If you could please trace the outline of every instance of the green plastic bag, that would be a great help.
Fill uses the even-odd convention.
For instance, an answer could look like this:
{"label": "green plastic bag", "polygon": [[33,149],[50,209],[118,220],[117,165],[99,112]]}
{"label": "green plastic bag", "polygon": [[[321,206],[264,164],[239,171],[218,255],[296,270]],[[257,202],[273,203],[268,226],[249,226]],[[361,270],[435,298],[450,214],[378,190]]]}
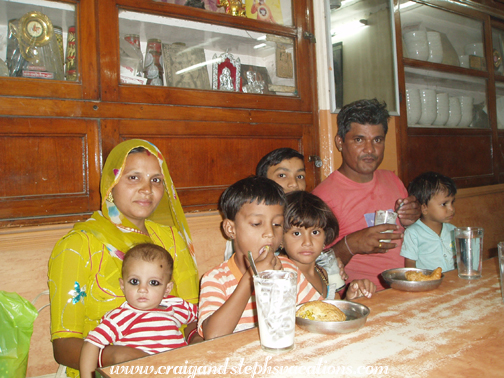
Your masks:
{"label": "green plastic bag", "polygon": [[0,378],[24,378],[26,374],[30,344],[30,340],[33,332],[33,325],[38,313],[35,307],[29,302],[16,293],[9,293],[4,291],[0,291]]}

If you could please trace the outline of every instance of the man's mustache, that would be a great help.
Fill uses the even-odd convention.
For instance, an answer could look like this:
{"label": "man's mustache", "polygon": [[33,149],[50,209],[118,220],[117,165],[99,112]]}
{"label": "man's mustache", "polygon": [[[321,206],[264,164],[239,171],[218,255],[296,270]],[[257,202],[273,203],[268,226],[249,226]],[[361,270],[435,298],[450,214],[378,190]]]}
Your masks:
{"label": "man's mustache", "polygon": [[362,156],[358,159],[361,160],[363,160],[367,158],[374,158],[372,159],[376,160],[378,159],[377,155],[371,154],[367,154]]}

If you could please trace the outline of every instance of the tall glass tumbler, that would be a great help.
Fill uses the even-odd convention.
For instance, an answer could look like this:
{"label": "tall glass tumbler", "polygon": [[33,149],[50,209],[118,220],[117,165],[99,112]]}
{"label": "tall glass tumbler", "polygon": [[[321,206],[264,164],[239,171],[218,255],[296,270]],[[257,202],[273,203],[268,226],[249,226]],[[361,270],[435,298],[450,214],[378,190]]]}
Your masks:
{"label": "tall glass tumbler", "polygon": [[292,349],[294,345],[295,321],[297,286],[297,273],[288,271],[274,270],[260,272],[254,278],[255,296],[259,326],[260,342],[263,349],[270,352],[283,352]]}
{"label": "tall glass tumbler", "polygon": [[504,301],[504,242],[500,242],[499,244],[498,242],[498,260],[500,276],[501,292],[503,303]]}
{"label": "tall glass tumbler", "polygon": [[454,230],[456,247],[457,259],[458,277],[465,279],[476,279],[481,278],[483,246],[483,236],[484,232],[483,228],[466,227],[464,228],[457,228]]}

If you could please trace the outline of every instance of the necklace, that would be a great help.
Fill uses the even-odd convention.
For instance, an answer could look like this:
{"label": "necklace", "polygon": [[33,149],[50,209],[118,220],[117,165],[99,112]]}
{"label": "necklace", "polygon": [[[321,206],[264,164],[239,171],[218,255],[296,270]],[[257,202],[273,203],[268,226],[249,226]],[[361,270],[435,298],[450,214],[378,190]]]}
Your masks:
{"label": "necklace", "polygon": [[141,231],[133,228],[127,227],[120,225],[116,225],[117,227],[126,231],[127,231],[149,236],[148,235],[148,234]]}
{"label": "necklace", "polygon": [[315,269],[318,274],[322,280],[325,284],[327,286],[329,285],[328,281],[325,276],[317,265],[315,265]]}

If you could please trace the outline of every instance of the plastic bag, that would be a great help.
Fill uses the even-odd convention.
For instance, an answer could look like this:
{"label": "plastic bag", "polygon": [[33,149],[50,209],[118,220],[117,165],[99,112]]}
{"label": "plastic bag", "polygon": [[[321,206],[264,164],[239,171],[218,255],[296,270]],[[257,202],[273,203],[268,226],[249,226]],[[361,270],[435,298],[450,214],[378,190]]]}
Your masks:
{"label": "plastic bag", "polygon": [[9,293],[4,291],[0,291],[0,378],[24,378],[26,374],[31,337],[33,332],[33,325],[38,313],[35,307],[29,302],[16,293]]}

